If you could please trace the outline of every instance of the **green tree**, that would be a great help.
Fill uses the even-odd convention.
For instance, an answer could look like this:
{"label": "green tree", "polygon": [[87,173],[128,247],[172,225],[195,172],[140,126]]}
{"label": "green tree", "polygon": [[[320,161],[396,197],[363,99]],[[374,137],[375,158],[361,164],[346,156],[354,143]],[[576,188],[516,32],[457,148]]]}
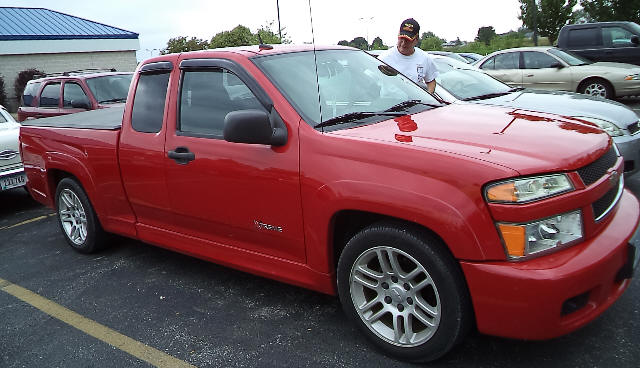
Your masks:
{"label": "green tree", "polygon": [[2,75],[0,75],[0,105],[4,105],[3,106],[7,105],[7,96],[5,90],[5,84],[4,79]]}
{"label": "green tree", "polygon": [[181,37],[171,38],[167,43],[167,47],[159,52],[164,55],[164,54],[177,53],[200,50],[206,49],[209,47],[209,43],[205,40],[194,37],[188,38],[183,36]]}
{"label": "green tree", "polygon": [[350,42],[346,40],[342,40],[338,42],[338,45],[345,46],[350,46],[349,43]]}
{"label": "green tree", "polygon": [[350,46],[361,49],[362,50],[368,50],[368,44],[367,40],[363,37],[356,37],[350,42]]}
{"label": "green tree", "polygon": [[254,45],[259,43],[257,37],[251,32],[249,28],[241,25],[238,25],[230,31],[226,31],[220,32],[213,36],[210,42],[210,48],[216,48],[240,46]]}
{"label": "green tree", "polygon": [[493,38],[497,35],[493,26],[486,26],[484,27],[480,27],[478,30],[477,36],[475,40],[481,42],[486,43],[484,44],[488,46]]}
{"label": "green tree", "polygon": [[570,22],[574,18],[573,7],[577,4],[577,0],[540,0],[540,2],[533,0],[520,0],[520,4],[521,13],[518,17],[526,27],[533,30],[536,25],[540,35],[548,38],[550,43],[554,44],[557,38],[559,32],[562,27]]}
{"label": "green tree", "polygon": [[372,50],[384,50],[388,49],[388,46],[385,45],[380,37],[376,37],[372,42],[371,47]]}
{"label": "green tree", "polygon": [[630,21],[640,23],[640,0],[580,0],[580,4],[583,8],[588,18],[598,22],[609,21]]}
{"label": "green tree", "polygon": [[423,32],[421,38],[419,46],[423,50],[427,50],[431,51],[438,50],[442,50],[442,44],[447,41],[437,36],[432,32]]}

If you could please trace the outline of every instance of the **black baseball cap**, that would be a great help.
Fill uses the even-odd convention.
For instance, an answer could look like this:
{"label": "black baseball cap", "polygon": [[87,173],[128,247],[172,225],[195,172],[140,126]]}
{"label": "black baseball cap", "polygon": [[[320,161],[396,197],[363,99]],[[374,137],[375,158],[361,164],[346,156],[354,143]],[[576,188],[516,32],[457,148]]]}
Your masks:
{"label": "black baseball cap", "polygon": [[411,18],[404,20],[401,24],[400,29],[398,37],[402,37],[411,40],[415,40],[418,35],[420,30],[420,26],[417,21]]}

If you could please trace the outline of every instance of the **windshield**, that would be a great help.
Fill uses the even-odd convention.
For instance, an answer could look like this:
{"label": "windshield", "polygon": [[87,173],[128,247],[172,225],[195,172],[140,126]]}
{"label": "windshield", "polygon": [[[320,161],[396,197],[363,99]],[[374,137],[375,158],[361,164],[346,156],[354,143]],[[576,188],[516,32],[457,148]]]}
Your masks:
{"label": "windshield", "polygon": [[471,99],[481,96],[503,93],[508,93],[511,89],[509,86],[493,78],[482,72],[468,68],[456,68],[447,60],[434,58],[434,62],[439,73],[439,75],[436,79],[437,84],[458,99],[463,100]]}
{"label": "windshield", "polygon": [[[413,113],[433,107],[424,104],[441,105],[438,101],[416,84],[377,59],[359,50],[316,50],[317,64],[317,78],[313,51],[290,53],[257,57],[253,59],[255,63],[283,93],[309,125],[318,126],[327,121],[347,114],[381,112],[407,101],[418,101],[405,106]],[[382,114],[374,114],[377,121],[386,120],[390,116]],[[367,118],[366,123],[375,122]]]}
{"label": "windshield", "polygon": [[126,101],[129,87],[132,78],[132,74],[121,74],[117,75],[111,75],[91,78],[87,80],[87,84],[96,99],[98,103],[113,103]]}
{"label": "windshield", "polygon": [[640,36],[640,25],[634,22],[629,22],[628,24],[632,30],[634,34]]}
{"label": "windshield", "polygon": [[557,49],[553,48],[547,50],[549,53],[559,58],[571,66],[574,66],[591,64],[591,61],[585,59],[578,55]]}

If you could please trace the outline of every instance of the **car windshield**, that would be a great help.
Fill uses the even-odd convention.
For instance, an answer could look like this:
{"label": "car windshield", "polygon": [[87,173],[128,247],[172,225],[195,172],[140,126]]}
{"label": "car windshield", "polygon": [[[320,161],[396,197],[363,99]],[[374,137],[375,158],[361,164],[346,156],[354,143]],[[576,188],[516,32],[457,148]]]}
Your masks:
{"label": "car windshield", "polygon": [[377,59],[361,51],[355,50],[316,50],[317,68],[314,59],[314,51],[309,51],[254,57],[254,62],[280,90],[306,121],[314,127],[327,126],[327,122],[348,116],[346,123],[369,123],[388,119],[391,114],[397,115],[401,112],[414,113],[441,105],[438,101],[418,85]]}
{"label": "car windshield", "polygon": [[129,87],[132,78],[132,74],[120,74],[116,75],[111,75],[91,78],[87,79],[87,84],[96,99],[98,103],[114,103],[126,101]]}
{"label": "car windshield", "polygon": [[640,25],[634,22],[629,22],[628,24],[632,30],[635,35],[639,35],[640,37]]}
{"label": "car windshield", "polygon": [[553,48],[547,50],[549,53],[559,58],[568,64],[572,66],[586,65],[591,64],[591,61],[583,58],[582,57],[572,53]]}
{"label": "car windshield", "polygon": [[454,67],[455,64],[445,59],[434,59],[439,75],[436,79],[437,84],[455,97],[460,100],[468,100],[490,95],[505,94],[512,90],[509,86],[497,80],[482,72],[472,69],[468,67],[464,68]]}

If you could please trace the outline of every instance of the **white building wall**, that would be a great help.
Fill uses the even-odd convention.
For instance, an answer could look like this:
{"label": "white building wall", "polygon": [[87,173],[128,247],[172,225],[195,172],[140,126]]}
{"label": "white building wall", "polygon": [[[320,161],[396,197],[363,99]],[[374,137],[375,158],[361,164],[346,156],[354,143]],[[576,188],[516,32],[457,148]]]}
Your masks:
{"label": "white building wall", "polygon": [[5,92],[9,100],[6,107],[11,111],[16,111],[19,101],[19,96],[15,96],[14,87],[14,83],[17,76],[20,72],[31,68],[36,69],[44,73],[56,73],[68,71],[92,68],[114,68],[118,71],[134,71],[137,65],[135,49],[130,51],[81,52],[49,54],[21,54],[15,55],[0,54],[0,74],[3,78],[5,83]]}

